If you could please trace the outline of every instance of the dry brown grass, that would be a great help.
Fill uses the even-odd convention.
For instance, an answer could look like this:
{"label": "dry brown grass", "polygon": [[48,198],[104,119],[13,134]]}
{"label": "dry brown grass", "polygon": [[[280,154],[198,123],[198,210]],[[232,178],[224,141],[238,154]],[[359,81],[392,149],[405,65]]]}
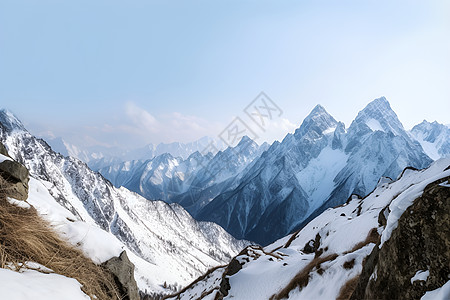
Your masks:
{"label": "dry brown grass", "polygon": [[358,284],[359,276],[357,276],[347,281],[345,285],[340,289],[339,296],[335,299],[340,300],[349,300],[352,294],[356,288],[357,284]]}
{"label": "dry brown grass", "polygon": [[301,230],[300,228],[299,230],[298,230],[292,234],[288,241],[284,247],[284,248],[288,248],[291,244],[297,237]]}
{"label": "dry brown grass", "polygon": [[343,253],[346,254],[351,253],[356,251],[371,243],[377,244],[380,238],[379,234],[378,233],[377,228],[372,228],[368,234],[365,240],[358,243],[349,251]]}
{"label": "dry brown grass", "polygon": [[353,268],[355,263],[355,259],[352,259],[352,260],[344,262],[343,267],[344,269],[348,270]]}
{"label": "dry brown grass", "polygon": [[302,289],[308,284],[309,280],[310,272],[315,268],[320,267],[321,264],[325,262],[334,260],[339,255],[335,254],[333,254],[323,257],[316,257],[306,266],[290,281],[286,287],[282,289],[279,293],[271,296],[269,300],[278,300],[288,298],[290,292],[296,288]]}
{"label": "dry brown grass", "polygon": [[[217,266],[209,269],[206,273],[196,279],[191,283],[182,289],[180,291],[173,294],[167,295],[164,296],[163,299],[178,297],[185,292],[193,287],[199,282],[204,280],[208,277],[215,271],[220,268],[224,268],[227,266],[225,265],[220,265],[222,266]],[[213,291],[212,289],[211,293]]]}
{"label": "dry brown grass", "polygon": [[102,267],[95,264],[80,251],[61,239],[56,232],[52,230],[51,226],[39,216],[34,208],[24,209],[11,204],[6,199],[5,182],[0,176],[0,267],[4,268],[21,269],[26,262],[35,262],[53,270],[55,273],[77,279],[82,286],[82,290],[92,298],[97,297],[97,299],[122,299],[118,294],[118,289],[112,275]]}

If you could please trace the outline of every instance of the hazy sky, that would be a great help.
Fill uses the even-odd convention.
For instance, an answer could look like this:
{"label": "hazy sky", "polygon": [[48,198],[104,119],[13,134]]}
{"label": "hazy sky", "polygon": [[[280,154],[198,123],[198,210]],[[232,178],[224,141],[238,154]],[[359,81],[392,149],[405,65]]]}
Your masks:
{"label": "hazy sky", "polygon": [[0,106],[12,110],[34,134],[60,136],[80,145],[100,144],[133,147],[151,142],[191,141],[206,135],[216,136],[237,116],[245,120],[244,108],[263,90],[284,111],[262,136],[262,140],[282,137],[297,126],[316,104],[321,104],[336,118],[348,126],[359,110],[375,98],[385,95],[405,126],[409,128],[425,119],[448,124],[450,120],[450,1],[247,1],[182,1],[42,0],[38,1],[0,0]]}

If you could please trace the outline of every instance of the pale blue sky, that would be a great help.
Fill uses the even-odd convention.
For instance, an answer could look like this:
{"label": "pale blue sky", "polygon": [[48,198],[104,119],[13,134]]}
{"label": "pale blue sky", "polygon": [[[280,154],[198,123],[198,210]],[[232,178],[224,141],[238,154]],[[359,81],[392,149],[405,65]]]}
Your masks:
{"label": "pale blue sky", "polygon": [[14,111],[34,134],[52,133],[80,144],[100,144],[136,146],[151,142],[190,141],[205,135],[216,136],[234,117],[243,115],[242,109],[261,91],[265,91],[285,112],[264,139],[280,138],[300,122],[316,104],[320,103],[337,119],[345,122],[348,126],[359,110],[375,98],[385,95],[407,129],[425,119],[450,124],[450,6],[448,1],[159,1],[42,0],[38,1],[0,0],[0,106]]}

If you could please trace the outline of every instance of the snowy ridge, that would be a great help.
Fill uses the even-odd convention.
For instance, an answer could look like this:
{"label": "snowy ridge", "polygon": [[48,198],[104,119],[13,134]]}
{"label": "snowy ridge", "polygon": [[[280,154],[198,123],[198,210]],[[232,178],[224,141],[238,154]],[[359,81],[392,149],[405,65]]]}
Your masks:
{"label": "snowy ridge", "polygon": [[[427,169],[415,171],[407,170],[397,181],[381,180],[373,192],[363,199],[356,196],[350,199],[340,207],[328,209],[309,223],[301,230],[283,238],[264,248],[251,246],[234,258],[240,264],[220,268],[205,276],[199,281],[191,285],[184,292],[171,299],[214,299],[220,294],[226,299],[279,299],[283,298],[296,299],[337,299],[344,285],[361,273],[364,260],[370,253],[380,239],[387,240],[393,223],[391,216],[397,216],[405,211],[406,205],[398,211],[397,199],[408,198],[412,202],[429,183],[450,176],[450,158],[438,160]],[[300,274],[306,274],[308,280],[300,286],[290,284],[293,279],[300,281]],[[426,274],[418,269],[414,280],[423,280]],[[378,222],[380,213],[388,217],[386,226]],[[436,293],[448,293],[448,283]],[[229,287],[224,289],[225,281],[229,283]],[[390,212],[386,207],[393,208]]]}
{"label": "snowy ridge", "polygon": [[[29,169],[31,176],[29,202],[36,207],[42,216],[50,220],[72,243],[81,245],[82,249],[96,262],[101,262],[120,253],[121,249],[126,249],[131,260],[136,266],[136,280],[142,290],[165,292],[162,284],[183,286],[211,267],[228,262],[230,258],[248,244],[244,242],[235,240],[220,227],[213,223],[196,221],[180,206],[176,204],[170,205],[160,201],[150,201],[124,188],[116,189],[98,173],[93,172],[81,161],[55,153],[43,140],[37,139],[23,129],[23,124],[9,129],[8,124],[0,123],[0,139],[7,148],[10,155]],[[0,114],[0,120],[9,118],[11,114]]]}
{"label": "snowy ridge", "polygon": [[421,145],[428,156],[435,160],[444,157],[450,156],[450,128],[435,121],[431,123],[424,120],[423,122],[413,127],[410,133]]}

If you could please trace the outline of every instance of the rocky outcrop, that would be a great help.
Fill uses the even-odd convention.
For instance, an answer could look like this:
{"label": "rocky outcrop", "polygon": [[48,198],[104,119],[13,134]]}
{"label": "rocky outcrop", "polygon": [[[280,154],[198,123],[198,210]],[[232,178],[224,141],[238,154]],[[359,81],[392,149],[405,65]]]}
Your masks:
{"label": "rocky outcrop", "polygon": [[5,146],[0,142],[0,154],[7,156],[9,156],[9,155]]}
{"label": "rocky outcrop", "polygon": [[[0,163],[0,176],[4,179],[4,183],[3,190],[6,192],[7,196],[14,198],[18,200],[26,200],[28,197],[28,188],[29,174],[28,169],[21,164],[15,161],[11,160],[5,160]],[[8,153],[4,145],[0,143],[0,153],[5,156],[9,157]]]}
{"label": "rocky outcrop", "polygon": [[[381,249],[377,245],[365,262],[358,286],[350,299],[420,299],[428,291],[436,289],[442,286],[449,280],[450,270],[450,188],[448,183],[450,176],[430,184],[425,188],[423,193],[402,215],[398,222],[398,226],[393,232],[390,239],[384,243]],[[420,273],[425,274],[429,272],[429,276],[414,276]]]}
{"label": "rocky outcrop", "polygon": [[134,270],[135,266],[133,264],[129,259],[125,251],[123,251],[119,257],[114,257],[107,261],[103,264],[105,268],[113,274],[117,285],[120,289],[121,299],[130,300],[139,300],[140,298],[138,288],[136,282],[134,278]]}

